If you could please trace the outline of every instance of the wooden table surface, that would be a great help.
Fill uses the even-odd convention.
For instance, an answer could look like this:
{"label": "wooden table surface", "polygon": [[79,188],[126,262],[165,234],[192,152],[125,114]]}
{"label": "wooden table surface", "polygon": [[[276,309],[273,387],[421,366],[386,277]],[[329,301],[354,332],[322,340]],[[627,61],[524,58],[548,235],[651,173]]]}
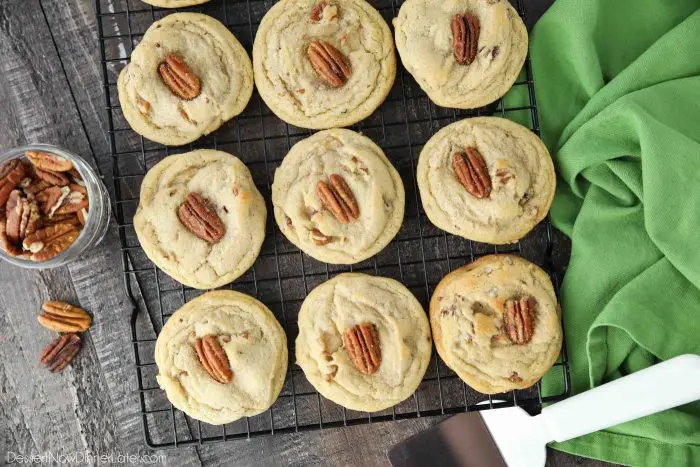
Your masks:
{"label": "wooden table surface", "polygon": [[[129,326],[131,305],[124,290],[116,229],[114,222],[101,246],[68,267],[35,272],[0,263],[0,397],[0,464],[13,459],[13,455],[90,453],[104,455],[137,455],[150,453],[143,440]],[[109,171],[109,149],[93,0],[4,0],[0,4],[0,148],[5,149],[24,144],[44,142],[66,147]],[[386,465],[383,452],[387,447],[436,423],[437,419],[419,419],[246,440],[157,452],[157,463],[188,466],[205,465]],[[37,360],[42,348],[53,336],[37,324],[36,316],[43,300],[62,299],[79,305],[92,312],[95,318],[78,358],[62,374],[51,374],[40,367]],[[548,465],[608,465],[550,451]],[[540,16],[552,0],[527,1],[530,23]]]}

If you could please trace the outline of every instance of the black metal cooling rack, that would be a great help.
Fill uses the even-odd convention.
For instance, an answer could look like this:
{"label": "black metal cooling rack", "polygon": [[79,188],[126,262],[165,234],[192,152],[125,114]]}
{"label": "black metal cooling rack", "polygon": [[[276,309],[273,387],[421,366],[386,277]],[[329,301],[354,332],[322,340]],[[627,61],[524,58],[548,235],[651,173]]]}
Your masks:
{"label": "black metal cooling rack", "polygon": [[[275,169],[292,145],[312,132],[283,123],[266,107],[256,92],[244,113],[193,144],[175,148],[152,143],[131,130],[122,115],[117,96],[117,76],[151,23],[177,10],[158,9],[136,0],[95,0],[112,161],[115,211],[118,224],[125,284],[134,304],[131,326],[141,413],[146,443],[153,448],[161,448],[420,417],[434,416],[515,405],[536,413],[544,403],[564,399],[569,393],[569,368],[565,350],[547,377],[559,379],[561,391],[544,395],[539,384],[529,389],[488,397],[467,387],[433,352],[432,363],[414,396],[391,409],[369,414],[344,409],[320,396],[293,362],[297,312],[308,291],[339,272],[358,271],[395,278],[408,287],[426,308],[431,293],[438,281],[451,270],[489,253],[517,253],[543,266],[559,285],[552,266],[553,232],[548,219],[516,245],[501,247],[473,242],[448,234],[431,225],[422,209],[415,179],[415,165],[422,146],[439,128],[465,117],[494,114],[519,121],[540,134],[529,58],[511,93],[485,109],[463,111],[436,107],[401,66],[394,87],[384,104],[371,116],[354,127],[380,145],[401,175],[406,189],[406,215],[400,233],[386,249],[373,258],[353,266],[326,265],[303,254],[280,234],[270,214],[263,249],[251,270],[227,287],[256,296],[274,312],[288,334],[290,362],[286,380],[278,400],[268,412],[223,426],[212,426],[192,419],[172,407],[157,384],[153,353],[157,334],[168,317],[185,302],[202,293],[174,281],[155,267],[141,250],[131,222],[138,203],[139,188],[146,171],[165,156],[204,147],[215,148],[236,154],[249,168],[271,214],[270,187]],[[259,21],[274,2],[269,0],[213,0],[198,7],[183,9],[208,14],[226,24],[250,53]],[[402,0],[370,0],[391,26]],[[524,16],[523,0],[512,0],[518,11]]]}

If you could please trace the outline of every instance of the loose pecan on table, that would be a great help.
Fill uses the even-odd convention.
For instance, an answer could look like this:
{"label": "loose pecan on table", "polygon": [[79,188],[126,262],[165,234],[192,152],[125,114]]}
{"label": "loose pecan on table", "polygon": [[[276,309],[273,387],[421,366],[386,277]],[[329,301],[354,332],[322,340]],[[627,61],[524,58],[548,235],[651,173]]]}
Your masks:
{"label": "loose pecan on table", "polygon": [[198,193],[190,192],[178,209],[178,217],[181,223],[191,232],[199,238],[209,243],[213,244],[219,242],[223,237],[225,233],[225,226],[217,214],[215,209],[209,201]]}
{"label": "loose pecan on table", "polygon": [[479,199],[487,198],[490,196],[492,185],[486,164],[483,157],[475,147],[469,147],[463,152],[454,153],[452,167],[459,181],[470,194]]}
{"label": "loose pecan on table", "polygon": [[341,87],[350,77],[352,73],[352,68],[346,57],[337,49],[327,42],[320,40],[313,40],[309,45],[307,53],[308,58],[314,70],[325,83],[330,86],[336,88]]}
{"label": "loose pecan on table", "polygon": [[75,358],[80,348],[81,341],[80,337],[76,334],[71,333],[62,335],[45,347],[40,356],[40,363],[48,367],[49,371],[54,372],[60,372]]}
{"label": "loose pecan on table", "polygon": [[479,18],[469,13],[463,15],[457,14],[453,15],[451,26],[453,37],[453,54],[458,64],[471,64],[474,60],[478,51],[478,43],[480,32],[480,27]]}
{"label": "loose pecan on table", "polygon": [[88,330],[92,323],[92,318],[81,308],[59,300],[46,301],[42,306],[42,310],[38,318],[39,323],[48,329],[60,332],[82,332]]}
{"label": "loose pecan on table", "polygon": [[378,370],[381,363],[381,349],[379,337],[376,327],[372,324],[368,323],[363,323],[354,326],[343,333],[343,344],[351,360],[356,368],[361,372],[365,374],[373,374]]}
{"label": "loose pecan on table", "polygon": [[219,343],[217,336],[213,335],[208,335],[196,340],[195,348],[201,363],[207,373],[216,381],[222,384],[228,383],[233,379],[233,375],[227,355]]}
{"label": "loose pecan on table", "polygon": [[201,94],[201,83],[200,79],[185,62],[183,58],[175,54],[168,54],[164,62],[158,66],[158,71],[164,83],[170,90],[173,93],[184,100],[192,100]]}
{"label": "loose pecan on table", "polygon": [[504,322],[505,330],[510,340],[517,345],[523,345],[528,343],[532,338],[534,332],[535,322],[535,312],[536,300],[530,296],[526,296],[518,299],[510,299],[505,302]]}
{"label": "loose pecan on table", "polygon": [[347,224],[352,220],[359,218],[359,207],[355,198],[345,179],[341,175],[335,174],[330,174],[330,185],[320,180],[317,184],[317,193],[323,204],[327,209],[333,213],[337,220],[343,224]]}

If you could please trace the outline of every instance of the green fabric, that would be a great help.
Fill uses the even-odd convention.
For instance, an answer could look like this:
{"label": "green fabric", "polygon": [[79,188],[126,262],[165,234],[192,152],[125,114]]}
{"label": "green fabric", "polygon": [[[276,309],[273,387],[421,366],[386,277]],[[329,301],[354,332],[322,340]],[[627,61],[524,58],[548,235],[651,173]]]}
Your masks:
{"label": "green fabric", "polygon": [[[700,352],[700,0],[558,0],[534,28],[531,49],[541,131],[554,159],[559,178],[552,213],[553,223],[572,239],[572,256],[560,291],[574,394],[680,354]],[[700,403],[694,403],[553,446],[558,450],[629,465],[669,466],[700,465]],[[555,391],[551,379],[543,381],[546,390]]]}

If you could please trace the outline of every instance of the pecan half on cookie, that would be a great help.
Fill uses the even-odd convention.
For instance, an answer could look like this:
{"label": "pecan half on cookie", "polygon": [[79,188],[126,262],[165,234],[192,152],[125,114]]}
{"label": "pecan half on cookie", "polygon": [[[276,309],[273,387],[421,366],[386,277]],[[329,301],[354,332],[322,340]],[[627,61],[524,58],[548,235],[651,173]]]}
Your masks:
{"label": "pecan half on cookie", "polygon": [[200,361],[206,372],[216,381],[222,384],[228,383],[233,379],[233,375],[228,358],[226,354],[219,343],[217,336],[213,335],[208,335],[196,340],[195,348]]}
{"label": "pecan half on cookie", "polygon": [[170,90],[174,94],[184,100],[192,100],[201,94],[201,80],[185,62],[183,58],[175,54],[170,54],[166,56],[165,61],[158,66],[158,71],[164,83]]}
{"label": "pecan half on cookie", "polygon": [[197,193],[190,192],[178,209],[178,217],[181,223],[191,232],[199,238],[209,243],[217,243],[222,239],[225,233],[225,227],[211,203],[205,198]]}
{"label": "pecan half on cookie", "polygon": [[364,323],[354,326],[343,333],[343,344],[348,355],[356,368],[361,372],[365,374],[373,374],[378,370],[381,363],[381,351],[379,335],[375,326],[369,323]]}
{"label": "pecan half on cookie", "polygon": [[355,198],[350,188],[345,180],[341,175],[335,174],[331,174],[330,178],[330,185],[320,180],[317,185],[317,193],[323,204],[336,218],[341,224],[346,224],[359,218],[359,207]]}
{"label": "pecan half on cookie", "polygon": [[341,87],[350,77],[352,73],[352,68],[346,57],[336,48],[327,42],[320,40],[314,40],[309,45],[307,54],[310,62],[313,68],[320,78],[328,85],[335,88]]}
{"label": "pecan half on cookie", "polygon": [[492,184],[484,158],[475,147],[471,147],[462,152],[458,152],[453,155],[453,169],[459,181],[470,194],[479,199],[489,198],[492,188]]}
{"label": "pecan half on cookie", "polygon": [[528,343],[532,338],[534,332],[535,322],[535,311],[536,301],[532,296],[527,296],[519,299],[511,299],[505,302],[504,324],[507,335],[512,342],[518,345],[523,345]]}
{"label": "pecan half on cookie", "polygon": [[455,59],[457,63],[467,65],[473,63],[478,51],[478,43],[480,32],[480,26],[479,19],[471,14],[467,13],[463,15],[457,14],[453,15],[451,26],[453,37],[453,51]]}

